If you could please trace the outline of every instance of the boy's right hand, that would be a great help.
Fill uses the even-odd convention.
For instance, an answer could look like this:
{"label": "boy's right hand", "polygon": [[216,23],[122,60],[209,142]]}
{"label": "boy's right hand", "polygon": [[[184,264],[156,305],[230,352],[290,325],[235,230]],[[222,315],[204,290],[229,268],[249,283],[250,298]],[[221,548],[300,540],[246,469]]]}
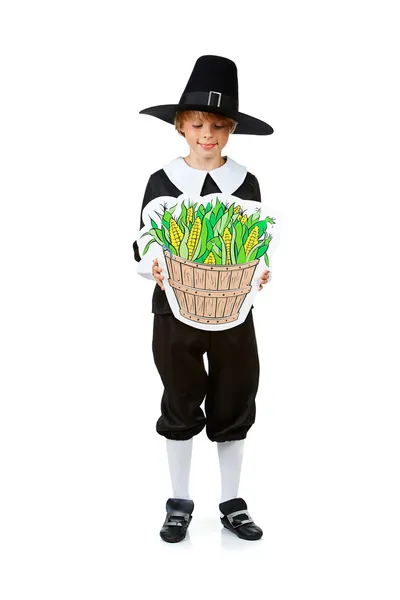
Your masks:
{"label": "boy's right hand", "polygon": [[165,289],[163,285],[162,281],[165,277],[161,275],[162,271],[161,267],[159,267],[158,263],[158,259],[154,259],[153,262],[152,273],[157,282],[157,283],[161,288],[164,292]]}

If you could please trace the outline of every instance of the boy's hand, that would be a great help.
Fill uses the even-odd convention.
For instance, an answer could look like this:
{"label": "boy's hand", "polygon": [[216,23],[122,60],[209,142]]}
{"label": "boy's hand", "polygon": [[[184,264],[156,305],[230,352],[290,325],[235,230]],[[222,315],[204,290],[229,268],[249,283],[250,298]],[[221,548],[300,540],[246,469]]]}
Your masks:
{"label": "boy's hand", "polygon": [[260,291],[263,289],[263,285],[267,283],[269,279],[269,272],[270,271],[266,270],[262,273],[261,277],[260,284],[258,291]]}
{"label": "boy's hand", "polygon": [[154,259],[153,262],[152,273],[157,282],[157,283],[161,288],[164,292],[165,289],[163,285],[162,281],[165,277],[161,275],[162,270],[160,266],[159,268],[158,262],[158,259]]}

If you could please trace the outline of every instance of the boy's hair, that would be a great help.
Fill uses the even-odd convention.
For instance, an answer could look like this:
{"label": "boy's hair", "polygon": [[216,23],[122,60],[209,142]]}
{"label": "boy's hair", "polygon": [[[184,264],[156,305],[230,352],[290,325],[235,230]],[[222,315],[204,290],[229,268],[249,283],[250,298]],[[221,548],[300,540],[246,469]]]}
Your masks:
{"label": "boy's hair", "polygon": [[237,126],[237,122],[230,118],[225,116],[206,112],[202,111],[190,110],[186,110],[182,111],[177,111],[174,121],[175,128],[178,132],[178,133],[184,137],[184,134],[181,130],[183,123],[186,119],[195,118],[201,118],[205,120],[213,122],[217,120],[221,120],[227,123],[230,127],[230,133],[233,133]]}

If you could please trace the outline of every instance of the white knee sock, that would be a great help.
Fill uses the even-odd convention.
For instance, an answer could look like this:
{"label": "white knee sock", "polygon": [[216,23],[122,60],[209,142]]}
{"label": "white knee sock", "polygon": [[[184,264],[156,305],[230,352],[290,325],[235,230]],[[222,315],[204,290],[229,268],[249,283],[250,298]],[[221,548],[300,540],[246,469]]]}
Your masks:
{"label": "white knee sock", "polygon": [[221,503],[237,497],[239,486],[244,447],[244,439],[242,440],[238,440],[226,442],[217,442],[221,479]]}
{"label": "white knee sock", "polygon": [[193,438],[186,440],[172,440],[166,439],[168,460],[172,490],[173,498],[190,499],[189,490],[189,480],[191,464],[193,442]]}

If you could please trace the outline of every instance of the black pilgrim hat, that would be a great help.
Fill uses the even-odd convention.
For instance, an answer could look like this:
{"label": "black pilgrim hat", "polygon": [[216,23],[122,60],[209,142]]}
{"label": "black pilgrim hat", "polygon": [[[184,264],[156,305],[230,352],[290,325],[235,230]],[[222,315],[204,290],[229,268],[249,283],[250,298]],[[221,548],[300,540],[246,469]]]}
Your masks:
{"label": "black pilgrim hat", "polygon": [[177,111],[188,110],[197,110],[221,115],[234,119],[237,123],[234,134],[263,135],[272,134],[274,130],[270,125],[263,121],[243,113],[239,112],[237,67],[233,61],[227,58],[211,55],[206,55],[198,58],[178,104],[154,106],[141,110],[139,114],[147,114],[158,118],[173,125]]}

